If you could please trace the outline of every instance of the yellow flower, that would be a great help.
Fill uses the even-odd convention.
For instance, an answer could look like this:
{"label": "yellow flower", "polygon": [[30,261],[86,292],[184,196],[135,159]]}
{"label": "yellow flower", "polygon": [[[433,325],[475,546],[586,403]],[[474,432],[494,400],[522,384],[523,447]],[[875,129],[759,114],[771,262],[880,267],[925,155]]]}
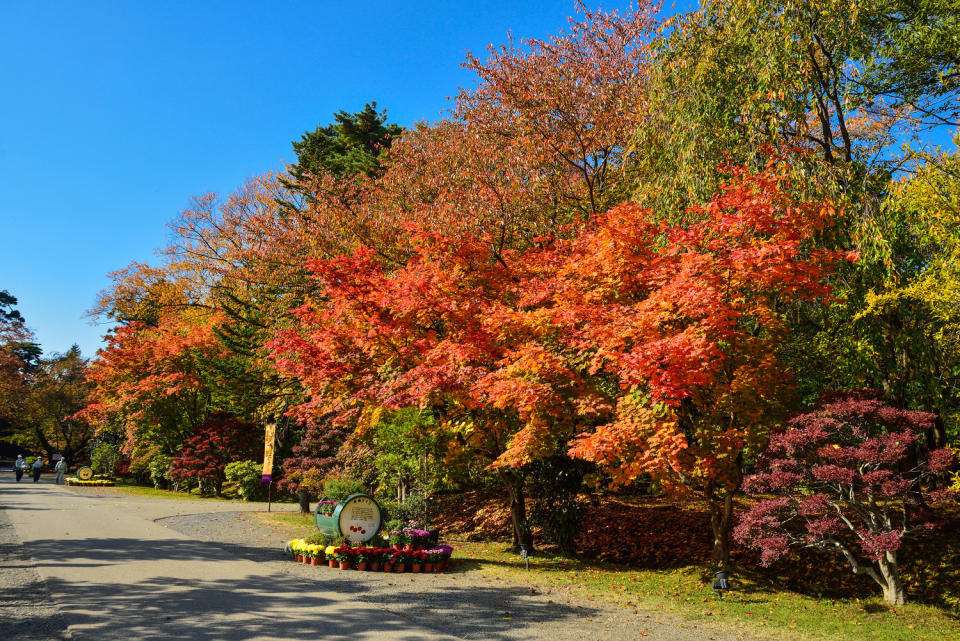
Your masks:
{"label": "yellow flower", "polygon": [[326,555],[332,555],[336,549],[336,546],[330,545],[325,548],[325,551],[324,551]]}

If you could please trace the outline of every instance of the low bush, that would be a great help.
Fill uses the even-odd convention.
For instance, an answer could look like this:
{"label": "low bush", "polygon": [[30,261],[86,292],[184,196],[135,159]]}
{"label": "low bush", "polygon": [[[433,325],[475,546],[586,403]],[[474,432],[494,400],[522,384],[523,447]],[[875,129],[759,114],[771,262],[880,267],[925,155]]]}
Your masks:
{"label": "low bush", "polygon": [[158,489],[167,489],[170,484],[169,468],[173,458],[170,455],[158,454],[151,459],[148,465],[149,475],[154,487]]}
{"label": "low bush", "polygon": [[91,453],[91,466],[95,473],[105,475],[113,475],[118,462],[120,461],[121,454],[118,446],[110,443],[102,442],[92,448]]}
{"label": "low bush", "polygon": [[235,482],[237,491],[242,499],[246,501],[261,499],[264,492],[261,480],[262,466],[253,460],[231,462],[226,466],[224,471],[226,480]]}
{"label": "low bush", "polygon": [[324,498],[342,503],[349,495],[360,493],[365,493],[367,488],[359,481],[352,479],[329,479],[324,482],[323,488]]}

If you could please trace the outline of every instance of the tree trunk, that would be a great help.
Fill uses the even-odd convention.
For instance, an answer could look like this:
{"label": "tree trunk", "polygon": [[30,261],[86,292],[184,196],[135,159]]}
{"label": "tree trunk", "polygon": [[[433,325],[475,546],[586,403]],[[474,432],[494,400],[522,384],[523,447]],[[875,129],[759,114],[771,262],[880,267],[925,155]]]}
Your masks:
{"label": "tree trunk", "polygon": [[713,495],[710,502],[711,516],[711,525],[714,539],[713,554],[714,565],[719,569],[724,570],[728,568],[730,556],[729,535],[733,513],[733,493],[724,489],[722,499]]}
{"label": "tree trunk", "polygon": [[511,518],[513,529],[513,544],[517,549],[523,544],[529,552],[533,552],[533,544],[532,533],[528,526],[526,518],[524,487],[524,477],[515,470],[501,470],[500,475],[502,481],[507,490],[510,502]]}
{"label": "tree trunk", "polygon": [[299,505],[300,510],[301,514],[308,514],[310,511],[310,495],[308,490],[304,489],[300,489],[298,493]]}
{"label": "tree trunk", "polygon": [[906,602],[905,595],[905,590],[899,576],[898,565],[895,553],[887,552],[879,561],[880,571],[885,584],[881,584],[884,598],[886,602],[892,605],[902,605]]}

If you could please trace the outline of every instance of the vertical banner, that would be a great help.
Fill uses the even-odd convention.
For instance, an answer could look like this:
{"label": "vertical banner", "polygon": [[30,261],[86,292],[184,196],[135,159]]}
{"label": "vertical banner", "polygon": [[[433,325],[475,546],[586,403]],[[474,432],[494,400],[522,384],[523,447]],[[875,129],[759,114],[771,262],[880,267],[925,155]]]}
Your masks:
{"label": "vertical banner", "polygon": [[265,444],[263,465],[262,474],[262,483],[268,483],[272,482],[272,473],[274,453],[274,447],[276,424],[271,422],[266,425],[265,434]]}

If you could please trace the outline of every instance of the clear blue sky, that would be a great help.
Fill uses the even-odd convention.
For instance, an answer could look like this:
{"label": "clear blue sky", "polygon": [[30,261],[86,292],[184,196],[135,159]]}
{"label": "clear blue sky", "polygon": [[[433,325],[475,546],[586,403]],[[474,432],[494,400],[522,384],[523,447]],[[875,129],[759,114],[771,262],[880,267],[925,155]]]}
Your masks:
{"label": "clear blue sky", "polygon": [[106,274],[135,260],[148,261],[166,238],[165,223],[187,205],[190,197],[207,191],[228,192],[249,176],[280,168],[294,157],[289,144],[307,130],[328,122],[336,109],[359,110],[366,101],[375,100],[401,125],[438,118],[459,86],[473,86],[473,76],[459,67],[468,49],[480,54],[488,44],[504,42],[510,30],[518,37],[542,37],[559,31],[573,12],[573,1],[397,2],[369,3],[303,1],[155,2],[51,2],[0,0],[0,213],[3,235],[0,253],[0,289],[8,289],[46,352],[63,351],[76,341],[87,356],[94,353],[106,328],[93,326],[82,316],[108,281]]}

